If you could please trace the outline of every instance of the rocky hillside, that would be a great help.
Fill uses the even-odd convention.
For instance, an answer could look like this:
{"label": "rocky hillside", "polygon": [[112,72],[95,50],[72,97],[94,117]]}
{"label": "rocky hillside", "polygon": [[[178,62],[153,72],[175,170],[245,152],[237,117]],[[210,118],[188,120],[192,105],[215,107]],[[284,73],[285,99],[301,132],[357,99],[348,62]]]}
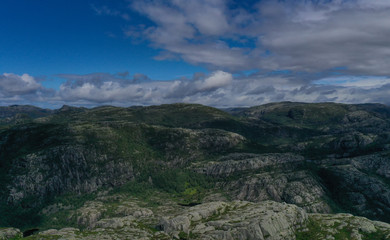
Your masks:
{"label": "rocky hillside", "polygon": [[57,110],[46,110],[28,106],[13,106],[0,108],[0,229],[0,237],[9,238],[18,237],[22,232],[31,239],[55,239],[60,236],[79,239],[223,239],[389,239],[390,211],[390,107],[377,104],[350,105],[330,103],[311,104],[283,102],[248,108],[221,110],[200,105],[184,104],[123,108],[107,106],[90,109],[65,106]]}
{"label": "rocky hillside", "polygon": [[[245,201],[211,201],[191,207],[175,206],[175,202],[163,201],[156,205],[123,195],[98,196],[94,201],[87,201],[84,205],[77,209],[69,211],[64,216],[70,222],[74,222],[77,226],[63,228],[42,230],[34,229],[29,230],[34,234],[24,237],[28,239],[142,239],[219,239],[251,239],[255,240],[262,239],[282,240],[289,239],[296,239],[300,240],[309,239],[390,239],[390,224],[370,220],[366,218],[343,213],[335,214],[320,214],[308,213],[303,209],[291,204],[279,203],[272,201],[264,201],[256,203]],[[23,234],[18,228],[2,228],[0,232],[0,239],[17,239],[22,238]],[[44,209],[44,214],[54,214],[60,211],[64,211],[64,205],[51,205]],[[53,219],[54,223],[60,219]],[[154,196],[154,200],[159,199]]]}

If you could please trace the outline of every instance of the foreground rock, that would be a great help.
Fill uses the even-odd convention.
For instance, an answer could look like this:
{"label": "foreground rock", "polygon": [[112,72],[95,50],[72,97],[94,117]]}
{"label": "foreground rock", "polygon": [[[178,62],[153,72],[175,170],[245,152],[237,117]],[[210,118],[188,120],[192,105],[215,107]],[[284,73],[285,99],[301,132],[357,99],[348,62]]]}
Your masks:
{"label": "foreground rock", "polygon": [[261,203],[253,203],[242,201],[231,202],[233,203],[215,202],[200,205],[192,208],[186,213],[170,218],[163,218],[160,224],[162,230],[177,239],[189,236],[193,239],[252,239],[294,239],[295,229],[303,225],[307,218],[306,212],[294,205],[282,204],[274,202],[268,201]]}
{"label": "foreground rock", "polygon": [[13,228],[0,228],[0,240],[10,239],[14,239],[21,238],[23,235],[19,229]]}
{"label": "foreground rock", "polygon": [[[91,240],[104,239],[108,240],[121,239],[163,239],[227,240],[305,240],[309,239],[324,240],[348,239],[361,240],[371,240],[390,239],[390,224],[370,220],[363,217],[357,217],[350,214],[307,214],[305,210],[295,205],[270,201],[256,203],[244,201],[236,201],[228,202],[222,201],[210,202],[191,207],[177,207],[175,212],[170,209],[166,211],[158,208],[152,208],[136,207],[140,203],[127,201],[124,205],[120,204],[117,209],[125,210],[120,212],[127,216],[116,217],[96,218],[94,222],[86,228],[75,228],[49,229],[28,237],[25,239],[76,239]],[[21,232],[14,228],[0,229],[1,239],[12,239],[16,237],[21,237]],[[86,210],[87,206],[96,209],[88,212],[96,217],[96,210],[103,207],[99,204],[90,202],[81,208]],[[89,219],[87,211],[83,211],[83,216]],[[99,205],[98,208],[92,207]]]}
{"label": "foreground rock", "polygon": [[[252,203],[244,201],[236,201],[232,202],[211,202],[188,208],[183,208],[176,213],[166,216],[160,216],[144,208],[139,211],[134,211],[133,215],[96,220],[96,208],[92,211],[83,211],[83,217],[86,219],[94,219],[93,224],[90,223],[88,229],[84,231],[74,228],[66,228],[58,230],[52,229],[42,232],[37,235],[29,237],[31,239],[48,239],[61,237],[63,239],[224,239],[228,240],[233,239],[267,239],[271,240],[286,239],[295,239],[295,230],[304,226],[307,220],[307,215],[304,210],[294,205],[269,201],[258,203]],[[152,223],[147,218],[152,219],[156,219],[156,222]],[[87,206],[94,205],[88,202]],[[89,212],[92,217],[87,217]],[[86,209],[85,205],[82,209]]]}

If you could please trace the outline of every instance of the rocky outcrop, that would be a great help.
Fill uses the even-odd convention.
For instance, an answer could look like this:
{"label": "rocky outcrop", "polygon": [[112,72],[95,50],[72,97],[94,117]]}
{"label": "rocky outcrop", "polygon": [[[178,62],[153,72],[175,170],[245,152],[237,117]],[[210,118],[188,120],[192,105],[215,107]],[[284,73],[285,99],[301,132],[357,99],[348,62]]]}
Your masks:
{"label": "rocky outcrop", "polygon": [[331,209],[325,200],[327,194],[325,188],[319,180],[310,170],[304,170],[306,162],[303,157],[298,155],[289,153],[279,154],[249,154],[238,153],[225,156],[216,161],[204,163],[196,163],[191,166],[198,172],[210,176],[216,177],[219,181],[217,186],[230,194],[231,198],[256,202],[270,200],[295,204],[302,207],[309,212],[317,212],[326,213],[331,212]]}
{"label": "rocky outcrop", "polygon": [[331,194],[331,198],[345,210],[363,216],[388,222],[390,219],[390,176],[389,172],[390,168],[389,153],[387,152],[377,153],[358,157],[343,159],[330,159],[321,162],[320,176]]}
{"label": "rocky outcrop", "polygon": [[245,172],[268,171],[276,169],[280,170],[287,169],[296,168],[304,163],[304,158],[301,156],[293,154],[264,154],[260,155],[256,154],[248,154],[237,153],[222,157],[215,162],[208,162],[204,164],[194,164],[195,170],[200,173],[213,176],[219,176],[224,177],[239,173]]}
{"label": "rocky outcrop", "polygon": [[[68,219],[76,219],[76,225],[83,228],[92,229],[99,227],[108,228],[113,228],[122,227],[138,220],[140,220],[153,217],[153,213],[150,209],[146,208],[140,207],[137,203],[129,201],[123,201],[120,196],[113,201],[120,201],[120,204],[116,204],[115,206],[107,206],[104,202],[109,202],[113,200],[105,197],[98,198],[94,201],[89,201],[85,202],[83,206],[72,212]],[[119,217],[111,218],[104,218],[110,210],[112,214]]]}
{"label": "rocky outcrop", "polygon": [[351,132],[351,133],[343,135],[332,142],[331,144],[333,144],[333,148],[335,151],[352,152],[357,151],[355,150],[363,149],[375,141],[376,136],[372,134],[367,135],[357,132]]}
{"label": "rocky outcrop", "polygon": [[116,214],[120,216],[132,216],[136,218],[149,217],[153,215],[153,213],[150,209],[141,207],[134,203],[129,201],[125,201],[127,202],[123,202],[116,208],[115,213]]}
{"label": "rocky outcrop", "polygon": [[17,239],[22,238],[23,234],[22,233],[19,229],[13,228],[0,228],[0,240],[15,239]]}
{"label": "rocky outcrop", "polygon": [[78,239],[78,238],[81,233],[79,229],[75,228],[63,228],[59,230],[53,229],[51,229],[43,231],[38,234],[31,237],[30,238],[39,240],[48,239]]}
{"label": "rocky outcrop", "polygon": [[330,204],[359,215],[390,222],[390,173],[390,156],[388,152],[381,153],[351,158],[339,159],[330,158],[316,161],[306,160],[302,156],[291,154],[231,154],[211,162],[201,163],[193,163],[192,168],[198,172],[216,178],[218,188],[222,189],[235,199],[257,202],[267,200],[296,204],[311,213],[329,213],[333,211]]}
{"label": "rocky outcrop", "polygon": [[[154,211],[148,208],[139,207],[139,200],[127,201],[118,200],[115,204],[117,210],[122,206],[126,206],[133,209],[133,215],[118,217],[108,217],[97,220],[94,224],[82,229],[68,227],[60,229],[49,229],[30,236],[25,239],[79,239],[88,240],[105,239],[109,240],[120,239],[157,239],[166,240],[170,239],[219,240],[293,240],[316,239],[320,240],[339,239],[354,239],[358,240],[371,239],[390,239],[390,225],[382,222],[372,221],[362,217],[356,217],[350,214],[307,214],[305,210],[294,205],[269,201],[256,203],[244,201],[221,201],[204,203],[193,207],[185,208],[178,207],[172,208],[171,203],[167,203],[169,209]],[[88,202],[75,212],[85,212],[101,211],[101,215],[105,214],[103,209],[114,207],[108,203],[96,202]],[[22,236],[18,229],[0,229],[1,236],[9,236],[2,239],[9,239],[13,236]],[[1,235],[7,231],[8,235]],[[137,208],[142,209],[137,212]],[[89,211],[85,210],[89,207]]]}
{"label": "rocky outcrop", "polygon": [[95,240],[99,239],[112,240],[120,239],[143,240],[156,239],[167,240],[171,239],[168,235],[161,232],[154,233],[145,229],[141,226],[137,224],[127,224],[117,228],[109,228],[111,227],[103,228],[97,228],[92,230],[86,231],[81,231],[75,228],[66,228],[58,230],[54,229],[50,229],[42,232],[30,238],[35,240],[58,239],[86,240]]}
{"label": "rocky outcrop", "polygon": [[257,202],[267,200],[272,200],[280,202],[285,202],[297,205],[302,207],[309,212],[317,212],[324,213],[331,212],[331,209],[325,200],[326,192],[323,185],[308,171],[303,170],[301,171],[297,171],[281,173],[266,173],[256,174],[231,181],[221,183],[218,185],[226,191],[231,193],[231,196],[237,199],[252,201]]}
{"label": "rocky outcrop", "polygon": [[305,211],[293,205],[281,204],[274,202],[251,203],[247,202],[238,201],[233,203],[217,202],[207,203],[190,208],[186,213],[170,218],[163,218],[159,224],[162,230],[177,239],[184,236],[191,236],[191,239],[254,239],[267,239],[271,240],[284,239],[294,239],[295,229],[299,227],[305,223],[307,216]]}
{"label": "rocky outcrop", "polygon": [[322,170],[322,176],[328,187],[332,193],[332,197],[345,209],[357,214],[380,220],[389,221],[390,211],[390,190],[389,186],[383,178],[360,171],[352,165],[344,165],[342,166],[333,166]]}
{"label": "rocky outcrop", "polygon": [[385,153],[374,154],[357,157],[353,158],[350,160],[352,165],[359,170],[374,174],[375,174],[384,178],[390,179],[390,154],[387,152],[383,152]]}
{"label": "rocky outcrop", "polygon": [[148,218],[153,220],[153,216],[143,216],[139,217],[131,216],[102,219],[96,222],[93,227],[88,228],[88,230],[81,231],[75,228],[66,228],[59,230],[46,230],[30,238],[34,239],[45,239],[54,238],[60,236],[65,239],[197,239],[201,240],[206,239],[240,239],[244,240],[257,239],[272,240],[295,239],[295,229],[302,227],[306,224],[307,216],[306,212],[302,209],[296,206],[268,201],[260,203],[253,203],[242,201],[237,201],[233,202],[211,202],[180,210],[180,211],[170,215],[160,216],[159,222],[154,224],[148,223]]}
{"label": "rocky outcrop", "polygon": [[77,224],[82,227],[92,228],[96,226],[97,221],[101,218],[103,210],[103,202],[91,201],[90,202],[86,202],[83,207],[77,210],[75,214],[77,218]]}

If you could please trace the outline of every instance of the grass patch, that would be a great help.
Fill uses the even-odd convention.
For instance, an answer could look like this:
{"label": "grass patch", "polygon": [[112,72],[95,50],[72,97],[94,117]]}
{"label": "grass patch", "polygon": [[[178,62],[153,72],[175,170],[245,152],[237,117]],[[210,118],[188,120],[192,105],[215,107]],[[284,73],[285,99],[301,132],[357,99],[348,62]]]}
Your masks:
{"label": "grass patch", "polygon": [[386,232],[388,233],[379,230],[378,231],[370,233],[361,233],[363,237],[362,239],[365,240],[387,240],[389,239],[388,236],[390,233],[390,232]]}

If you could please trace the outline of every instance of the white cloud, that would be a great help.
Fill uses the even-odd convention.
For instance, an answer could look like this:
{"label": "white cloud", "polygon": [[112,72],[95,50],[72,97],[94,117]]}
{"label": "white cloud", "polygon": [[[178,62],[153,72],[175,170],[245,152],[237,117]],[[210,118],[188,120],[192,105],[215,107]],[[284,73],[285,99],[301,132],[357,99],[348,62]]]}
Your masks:
{"label": "white cloud", "polygon": [[347,87],[356,87],[364,89],[379,88],[385,85],[390,84],[390,78],[384,77],[364,76],[360,77],[352,76],[344,76],[340,77],[330,77],[322,79],[317,80],[312,83],[316,84],[329,85]]}
{"label": "white cloud", "polygon": [[171,81],[151,81],[135,82],[130,79],[125,81],[112,75],[105,74],[71,75],[69,81],[61,86],[59,93],[63,101],[72,102],[76,104],[110,104],[126,106],[133,105],[147,105],[180,102],[186,102],[197,103],[219,107],[252,106],[271,102],[286,101],[313,102],[333,101],[347,103],[377,102],[390,104],[388,97],[390,90],[389,79],[372,76],[361,77],[347,76],[331,78],[321,78],[311,83],[303,81],[296,81],[292,76],[280,74],[276,75],[263,75],[259,74],[250,76],[233,77],[231,73],[220,71],[215,71],[208,75],[200,74],[194,74],[193,80],[183,79]]}
{"label": "white cloud", "polygon": [[197,80],[196,85],[199,90],[210,90],[226,86],[230,84],[231,84],[232,80],[233,80],[233,76],[229,73],[221,71],[217,71],[215,72],[214,72],[208,77],[202,81],[198,81]]}
{"label": "white cloud", "polygon": [[42,87],[40,83],[39,83],[31,76],[27,74],[19,75],[14,74],[10,73],[5,73],[2,75],[0,75],[0,94],[8,96],[12,96],[19,95],[34,93]]}
{"label": "white cloud", "polygon": [[228,31],[229,27],[225,14],[225,5],[224,1],[220,0],[173,0],[172,2],[182,11],[187,20],[186,20],[188,24],[192,24],[201,34],[210,35],[214,35],[218,36],[223,34]]}
{"label": "white cloud", "polygon": [[[153,46],[162,50],[162,54],[156,58],[162,60],[167,58],[178,57],[193,64],[204,64],[211,69],[221,69],[225,71],[238,71],[252,69],[261,69],[270,71],[280,69],[289,69],[295,71],[316,72],[320,71],[324,72],[336,67],[346,67],[347,73],[355,75],[390,75],[390,68],[386,65],[390,60],[390,46],[387,41],[390,37],[390,1],[384,0],[375,1],[365,0],[344,1],[340,0],[329,1],[325,0],[315,1],[294,0],[278,1],[260,1],[256,4],[240,3],[233,1],[214,0],[212,1],[200,0],[141,1],[135,0],[131,6],[135,10],[149,18],[156,25],[147,27],[141,30],[133,30],[132,35],[142,35],[151,42]],[[234,3],[236,8],[231,8]],[[245,4],[245,8],[239,5]]]}
{"label": "white cloud", "polygon": [[[158,0],[156,1],[133,1],[132,8],[146,16],[156,24],[138,29],[133,27],[125,31],[126,36],[134,36],[138,37],[142,35],[151,42],[154,47],[160,48],[164,51],[155,59],[162,60],[179,57],[193,64],[206,64],[217,70],[220,66],[226,69],[242,69],[250,62],[245,57],[244,52],[249,49],[234,48],[230,48],[227,43],[219,38],[231,34],[233,26],[229,17],[226,13],[226,2],[222,0],[178,0],[164,1]],[[241,23],[244,18],[237,15],[237,24]],[[224,45],[226,47],[220,48]]]}
{"label": "white cloud", "polygon": [[[320,78],[312,83],[305,81],[296,81],[294,76],[283,74],[266,75],[258,74],[247,76],[234,76],[230,73],[222,71],[215,71],[208,75],[195,73],[193,79],[184,79],[169,81],[153,81],[143,75],[140,79],[139,73],[131,78],[124,78],[120,75],[115,75],[100,73],[81,75],[60,75],[68,80],[61,85],[58,91],[50,90],[43,87],[30,75],[3,74],[0,78],[0,98],[2,105],[9,104],[28,104],[43,105],[47,103],[59,106],[63,104],[90,106],[105,104],[121,106],[142,105],[151,105],[180,102],[198,103],[218,107],[252,106],[272,102],[284,101],[317,102],[332,101],[346,103],[360,103],[375,102],[390,104],[390,79],[373,76],[358,77],[354,76],[348,76],[328,78]],[[7,85],[7,90],[2,86],[16,79],[17,85]]]}

